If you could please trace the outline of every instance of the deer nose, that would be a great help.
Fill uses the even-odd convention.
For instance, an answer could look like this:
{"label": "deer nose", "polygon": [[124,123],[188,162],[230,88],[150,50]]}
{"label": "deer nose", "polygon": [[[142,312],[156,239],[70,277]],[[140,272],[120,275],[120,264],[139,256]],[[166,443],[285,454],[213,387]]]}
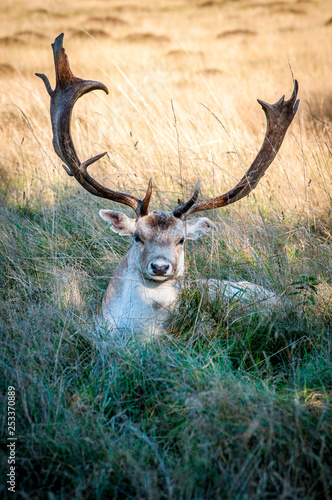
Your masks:
{"label": "deer nose", "polygon": [[157,276],[163,276],[166,274],[170,267],[169,264],[159,265],[155,263],[151,263],[151,269],[154,275],[155,274]]}

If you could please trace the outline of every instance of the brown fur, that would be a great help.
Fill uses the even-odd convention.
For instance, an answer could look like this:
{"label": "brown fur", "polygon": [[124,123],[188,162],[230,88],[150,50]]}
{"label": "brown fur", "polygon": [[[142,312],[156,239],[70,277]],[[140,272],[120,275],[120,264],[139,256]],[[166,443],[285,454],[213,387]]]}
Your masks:
{"label": "brown fur", "polygon": [[153,213],[145,217],[147,217],[149,226],[151,230],[155,229],[165,231],[169,229],[170,228],[177,226],[179,222],[180,221],[171,214],[163,212]]}

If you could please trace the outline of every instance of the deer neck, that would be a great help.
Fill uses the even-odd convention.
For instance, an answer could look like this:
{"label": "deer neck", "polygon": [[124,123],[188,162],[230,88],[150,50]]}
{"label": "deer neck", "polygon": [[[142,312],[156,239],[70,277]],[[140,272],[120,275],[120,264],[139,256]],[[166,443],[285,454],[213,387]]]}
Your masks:
{"label": "deer neck", "polygon": [[103,302],[103,315],[112,328],[126,328],[130,330],[141,331],[148,329],[155,330],[166,325],[170,318],[172,313],[176,308],[178,297],[178,286],[176,277],[163,282],[146,279],[137,263],[133,246],[121,261],[114,273],[104,297]]}

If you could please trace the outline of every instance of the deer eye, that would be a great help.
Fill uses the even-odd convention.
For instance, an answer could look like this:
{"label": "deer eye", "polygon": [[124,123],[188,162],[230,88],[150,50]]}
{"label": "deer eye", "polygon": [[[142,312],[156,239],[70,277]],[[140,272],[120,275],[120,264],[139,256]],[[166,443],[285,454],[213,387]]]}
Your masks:
{"label": "deer eye", "polygon": [[141,239],[137,233],[134,235],[134,238],[135,242],[143,243],[142,239]]}
{"label": "deer eye", "polygon": [[185,240],[184,236],[183,239],[182,237],[178,243],[178,245],[183,245]]}

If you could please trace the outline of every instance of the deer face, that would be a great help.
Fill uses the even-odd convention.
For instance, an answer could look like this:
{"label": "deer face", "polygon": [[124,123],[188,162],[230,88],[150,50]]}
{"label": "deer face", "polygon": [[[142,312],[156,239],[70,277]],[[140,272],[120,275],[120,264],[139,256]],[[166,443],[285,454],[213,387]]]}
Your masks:
{"label": "deer face", "polygon": [[131,219],[122,213],[108,210],[101,210],[100,215],[103,219],[111,224],[111,229],[115,232],[121,235],[128,235],[132,237],[134,241],[132,251],[136,267],[142,276],[146,279],[157,281],[164,281],[182,276],[184,269],[184,243],[186,239],[197,239],[202,235],[211,230],[217,230],[216,226],[207,218],[199,218],[188,221],[184,221],[176,217],[171,213],[151,213],[137,219]]}

